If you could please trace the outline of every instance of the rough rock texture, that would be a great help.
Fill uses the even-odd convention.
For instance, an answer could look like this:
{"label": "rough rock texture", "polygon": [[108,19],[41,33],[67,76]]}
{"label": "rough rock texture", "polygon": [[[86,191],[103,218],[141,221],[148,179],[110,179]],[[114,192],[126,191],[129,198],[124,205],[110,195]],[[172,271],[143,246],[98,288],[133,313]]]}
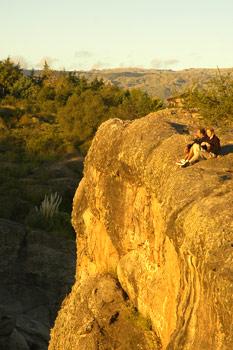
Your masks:
{"label": "rough rock texture", "polygon": [[[128,301],[128,296],[124,293],[118,281],[112,276],[108,274],[103,274],[88,279],[82,284],[73,288],[72,295],[66,299],[63,305],[63,313],[67,316],[57,320],[58,335],[52,340],[51,349],[86,349],[90,350],[103,349],[107,350],[116,349],[160,349],[160,341],[153,331],[149,321],[139,316],[137,310],[132,308],[132,304]],[[64,331],[68,332],[65,336],[60,330]]]}
{"label": "rough rock texture", "polygon": [[69,291],[73,281],[75,262],[75,251],[73,241],[61,239],[58,234],[39,231],[29,231],[21,224],[7,220],[0,219],[0,304],[0,350],[46,350],[48,346],[49,336],[49,330],[53,324],[56,313],[62,300]]}
{"label": "rough rock texture", "polygon": [[[76,273],[76,282],[58,315],[51,337],[50,350],[87,350],[136,349],[229,350],[233,348],[233,327],[232,316],[233,294],[233,201],[233,139],[230,133],[222,138],[225,144],[223,148],[224,157],[200,162],[183,170],[174,163],[182,156],[183,149],[188,139],[188,134],[195,122],[189,115],[180,112],[165,110],[131,122],[124,122],[116,119],[105,122],[99,129],[85,161],[85,173],[74,198],[73,215],[73,224],[77,234],[78,258]],[[147,326],[144,330],[136,324],[129,326],[130,320],[130,302],[145,319]],[[137,334],[141,334],[137,343],[131,342]],[[109,321],[114,315],[116,319],[111,326]],[[148,331],[151,341],[148,342]],[[110,327],[116,327],[116,332]]]}

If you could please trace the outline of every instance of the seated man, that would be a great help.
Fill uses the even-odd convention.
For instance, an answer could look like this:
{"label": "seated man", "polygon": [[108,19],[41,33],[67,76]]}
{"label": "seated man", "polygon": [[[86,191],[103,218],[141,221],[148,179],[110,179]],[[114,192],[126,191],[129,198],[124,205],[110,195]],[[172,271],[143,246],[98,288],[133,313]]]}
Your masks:
{"label": "seated man", "polygon": [[201,142],[201,144],[194,143],[192,147],[191,148],[192,152],[192,156],[191,157],[189,156],[186,162],[181,165],[183,167],[194,164],[197,161],[201,159],[208,159],[217,157],[217,155],[219,155],[221,147],[220,146],[220,141],[218,137],[216,136],[213,128],[207,128],[206,131],[208,138],[207,140]]}

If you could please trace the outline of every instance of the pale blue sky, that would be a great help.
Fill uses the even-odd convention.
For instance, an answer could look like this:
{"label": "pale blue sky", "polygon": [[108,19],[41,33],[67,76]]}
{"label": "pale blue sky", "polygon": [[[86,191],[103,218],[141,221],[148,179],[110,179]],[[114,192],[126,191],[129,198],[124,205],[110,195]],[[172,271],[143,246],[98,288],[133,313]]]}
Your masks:
{"label": "pale blue sky", "polygon": [[80,69],[123,67],[135,66],[149,68],[179,69],[193,67],[233,67],[233,0],[160,0],[95,0],[65,0],[0,0],[0,60],[9,56],[20,60],[27,68],[39,66],[41,61],[46,57],[53,68]]}

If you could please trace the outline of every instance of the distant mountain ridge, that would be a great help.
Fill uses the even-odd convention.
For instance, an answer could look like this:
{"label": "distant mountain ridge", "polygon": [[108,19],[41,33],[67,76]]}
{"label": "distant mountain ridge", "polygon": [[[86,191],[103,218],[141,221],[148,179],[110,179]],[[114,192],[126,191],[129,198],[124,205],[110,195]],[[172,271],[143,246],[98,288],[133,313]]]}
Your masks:
{"label": "distant mountain ridge", "polygon": [[[179,71],[167,70],[163,70],[132,68],[123,69],[119,68],[120,69],[98,70],[94,70],[87,72],[82,72],[85,76],[92,79],[96,77],[101,78],[114,84],[115,85],[126,88],[137,88],[142,89],[149,93],[151,96],[163,98],[167,98],[171,96],[184,91],[184,89],[198,83],[202,85],[212,78],[219,75],[218,69],[187,69]],[[224,69],[221,69],[221,74],[228,74],[233,72],[233,68],[228,68]]]}
{"label": "distant mountain ridge", "polygon": [[[82,71],[77,71],[77,75],[82,75],[89,79],[101,78],[105,81],[123,88],[136,88],[144,90],[151,96],[165,99],[172,96],[183,92],[185,88],[189,87],[195,84],[205,84],[210,79],[220,75],[218,69],[198,68],[191,68],[178,71],[170,70],[159,70],[153,69],[133,68],[119,68],[98,70]],[[233,68],[225,68],[220,70],[220,74],[233,74]],[[30,71],[25,70],[25,74],[29,74]]]}

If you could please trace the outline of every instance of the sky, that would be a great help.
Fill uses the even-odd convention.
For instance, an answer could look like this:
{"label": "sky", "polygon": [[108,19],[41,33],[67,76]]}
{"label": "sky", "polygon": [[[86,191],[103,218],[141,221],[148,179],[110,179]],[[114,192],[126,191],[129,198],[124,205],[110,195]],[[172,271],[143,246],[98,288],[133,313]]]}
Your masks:
{"label": "sky", "polygon": [[178,70],[188,68],[216,68],[233,67],[233,0],[114,0],[10,0],[0,0],[0,61],[10,56],[14,61],[19,61],[24,68],[41,68],[45,59],[53,69],[80,70],[98,69],[122,67],[135,67]]}

